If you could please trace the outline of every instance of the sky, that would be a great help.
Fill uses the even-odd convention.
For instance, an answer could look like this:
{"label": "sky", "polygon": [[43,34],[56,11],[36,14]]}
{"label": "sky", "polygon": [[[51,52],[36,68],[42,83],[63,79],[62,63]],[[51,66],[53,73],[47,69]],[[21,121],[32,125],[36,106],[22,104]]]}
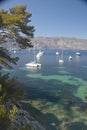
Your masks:
{"label": "sky", "polygon": [[[35,26],[35,29],[34,36],[52,37],[62,37],[60,36],[69,37],[75,37],[85,39],[87,39],[87,4],[86,0],[2,0],[2,1],[0,4],[0,9],[9,10],[9,8],[14,7],[18,5],[27,5],[27,7],[26,11],[32,13],[31,22],[30,24]],[[83,2],[84,1],[86,2]]]}

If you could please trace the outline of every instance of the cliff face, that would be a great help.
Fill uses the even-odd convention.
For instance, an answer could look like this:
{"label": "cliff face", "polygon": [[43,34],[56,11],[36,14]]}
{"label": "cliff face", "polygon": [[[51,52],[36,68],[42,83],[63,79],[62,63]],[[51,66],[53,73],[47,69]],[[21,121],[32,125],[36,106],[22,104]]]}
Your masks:
{"label": "cliff face", "polygon": [[62,49],[60,48],[69,49],[74,49],[87,50],[87,39],[80,39],[76,38],[72,37],[74,38],[62,37],[34,37],[32,40],[32,42],[35,46],[36,49],[46,49],[44,48],[51,49]]}

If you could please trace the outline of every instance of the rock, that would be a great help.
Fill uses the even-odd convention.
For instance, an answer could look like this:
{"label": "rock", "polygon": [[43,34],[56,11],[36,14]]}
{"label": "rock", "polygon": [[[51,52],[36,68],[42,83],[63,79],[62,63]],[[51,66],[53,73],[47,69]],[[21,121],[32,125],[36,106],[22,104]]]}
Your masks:
{"label": "rock", "polygon": [[[15,119],[11,121],[11,124],[8,130],[15,130],[13,129],[21,130],[19,129],[23,128],[23,130],[31,130],[29,129],[34,130],[45,130],[45,128],[37,121],[30,115],[30,113],[23,109],[21,108],[23,107],[19,107],[17,112],[15,116]],[[12,104],[10,100],[7,104],[7,108],[10,108],[13,104],[13,102]],[[20,104],[19,106],[21,106]]]}

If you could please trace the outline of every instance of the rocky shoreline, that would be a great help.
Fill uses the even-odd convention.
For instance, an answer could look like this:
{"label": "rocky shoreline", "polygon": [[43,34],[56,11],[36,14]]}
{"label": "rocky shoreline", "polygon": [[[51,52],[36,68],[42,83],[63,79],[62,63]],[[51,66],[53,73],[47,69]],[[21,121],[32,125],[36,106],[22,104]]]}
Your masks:
{"label": "rocky shoreline", "polygon": [[19,129],[23,128],[27,130],[45,130],[45,128],[43,128],[43,126],[30,115],[30,113],[25,110],[21,108],[22,109],[19,109],[16,115],[15,120],[13,120],[9,129],[7,130],[15,130],[13,129],[21,130]]}
{"label": "rocky shoreline", "polygon": [[11,100],[9,100],[9,102],[6,103],[7,109],[11,109],[9,108],[14,105],[17,107],[17,111],[15,115],[15,118],[11,120],[11,123],[9,128],[7,129],[10,130],[46,130],[40,123],[40,122],[35,119],[35,118],[31,116],[29,112],[23,108],[21,103],[17,102],[15,104],[11,102]]}

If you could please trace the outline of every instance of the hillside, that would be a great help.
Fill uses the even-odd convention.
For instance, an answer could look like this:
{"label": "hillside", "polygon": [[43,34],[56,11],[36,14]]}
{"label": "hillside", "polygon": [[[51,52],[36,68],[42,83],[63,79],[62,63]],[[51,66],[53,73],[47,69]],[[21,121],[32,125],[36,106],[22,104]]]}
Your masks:
{"label": "hillside", "polygon": [[87,50],[87,39],[82,39],[78,38],[80,39],[74,37],[70,38],[66,37],[34,37],[32,40],[32,42],[35,46],[36,50],[37,48],[42,49],[46,48],[49,49],[47,48],[52,49],[61,49],[63,47],[65,49],[74,49]]}

